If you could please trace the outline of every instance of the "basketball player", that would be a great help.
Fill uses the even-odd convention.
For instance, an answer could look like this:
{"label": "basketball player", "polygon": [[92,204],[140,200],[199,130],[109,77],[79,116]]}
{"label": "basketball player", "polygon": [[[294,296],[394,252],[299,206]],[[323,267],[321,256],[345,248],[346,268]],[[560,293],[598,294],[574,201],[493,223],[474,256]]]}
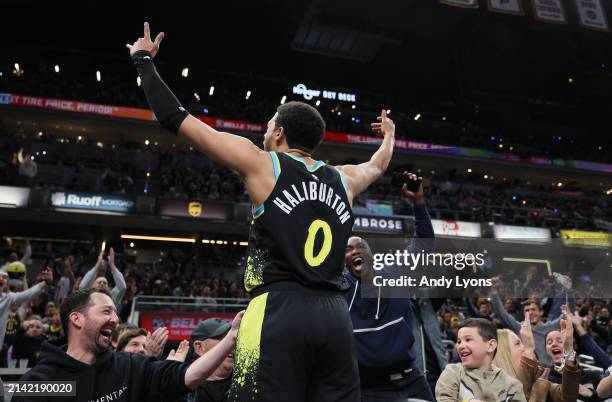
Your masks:
{"label": "basketball player", "polygon": [[311,155],[323,139],[325,123],[316,109],[306,103],[292,102],[279,106],[277,112],[268,123],[262,150],[246,138],[218,131],[188,114],[159,76],[152,61],[159,48],[163,33],[151,40],[149,26],[144,23],[144,36],[127,46],[141,78],[146,97],[161,125],[180,136],[215,161],[239,173],[254,205],[244,285],[253,297],[243,318],[236,353],[235,365],[229,400],[237,401],[360,401],[359,381],[351,322],[342,292],[347,287],[342,275],[344,252],[354,221],[351,208],[353,197],[363,191],[384,173],[392,157],[395,127],[384,111],[372,125],[373,130],[384,135],[381,146],[367,163],[334,167],[313,159]]}

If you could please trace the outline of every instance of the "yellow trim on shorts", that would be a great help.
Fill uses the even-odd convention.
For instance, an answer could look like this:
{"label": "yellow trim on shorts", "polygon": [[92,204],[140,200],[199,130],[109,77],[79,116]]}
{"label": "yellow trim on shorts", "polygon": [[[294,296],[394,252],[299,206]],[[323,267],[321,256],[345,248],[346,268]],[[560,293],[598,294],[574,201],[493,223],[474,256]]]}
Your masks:
{"label": "yellow trim on shorts", "polygon": [[257,372],[259,364],[260,352],[261,334],[267,301],[268,293],[264,293],[251,300],[242,319],[236,349],[236,362],[233,375],[232,386],[245,387],[249,387],[251,391],[256,393],[257,385]]}

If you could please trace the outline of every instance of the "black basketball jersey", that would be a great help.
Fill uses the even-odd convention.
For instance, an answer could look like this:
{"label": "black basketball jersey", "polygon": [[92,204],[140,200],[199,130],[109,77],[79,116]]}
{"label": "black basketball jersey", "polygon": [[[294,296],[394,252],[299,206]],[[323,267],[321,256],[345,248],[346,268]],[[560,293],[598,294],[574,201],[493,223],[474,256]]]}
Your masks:
{"label": "black basketball jersey", "polygon": [[342,176],[336,168],[319,161],[309,168],[305,159],[284,153],[270,152],[277,183],[266,201],[253,212],[244,282],[246,291],[250,292],[258,286],[279,281],[295,281],[307,287],[341,290],[345,290],[347,286],[342,274],[347,241],[351,234],[354,220]]}

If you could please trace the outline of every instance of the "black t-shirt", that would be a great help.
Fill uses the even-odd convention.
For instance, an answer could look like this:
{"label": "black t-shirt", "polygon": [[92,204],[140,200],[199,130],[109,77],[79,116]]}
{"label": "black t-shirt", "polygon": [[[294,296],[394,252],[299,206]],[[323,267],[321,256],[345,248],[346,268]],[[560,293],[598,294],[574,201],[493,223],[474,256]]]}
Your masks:
{"label": "black t-shirt", "polygon": [[197,402],[225,402],[228,400],[228,396],[231,383],[231,375],[227,378],[222,380],[214,381],[207,381],[197,389],[196,393],[198,398],[192,401]]}
{"label": "black t-shirt", "polygon": [[6,345],[11,345],[14,343],[14,339],[18,329],[21,327],[21,318],[17,312],[10,311],[7,320],[6,333],[4,341]]}
{"label": "black t-shirt", "polygon": [[43,342],[41,349],[41,357],[39,363],[22,377],[19,381],[76,381],[76,396],[26,396],[12,398],[16,402],[66,402],[113,401],[118,402],[163,401],[173,401],[187,395],[190,391],[185,384],[185,375],[188,365],[183,363],[167,360],[159,361],[153,357],[147,357],[136,353],[116,352],[109,349],[98,356],[96,362],[90,365],[81,362],[66,354],[66,346],[58,347],[48,342]]}

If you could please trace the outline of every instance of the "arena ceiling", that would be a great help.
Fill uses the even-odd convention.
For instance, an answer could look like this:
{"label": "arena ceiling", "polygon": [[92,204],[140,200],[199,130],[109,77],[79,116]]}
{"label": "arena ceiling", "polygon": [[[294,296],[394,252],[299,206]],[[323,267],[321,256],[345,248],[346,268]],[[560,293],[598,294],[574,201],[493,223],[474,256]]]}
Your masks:
{"label": "arena ceiling", "polygon": [[[148,19],[154,32],[164,30],[167,34],[159,57],[218,71],[230,71],[372,92],[384,95],[386,103],[398,108],[426,110],[453,107],[468,111],[494,109],[509,124],[528,114],[535,119],[570,125],[586,125],[604,139],[609,138],[607,117],[612,114],[612,34],[589,31],[578,26],[573,10],[568,10],[570,24],[562,26],[535,21],[531,15],[530,0],[524,0],[528,15],[520,17],[491,13],[485,9],[465,10],[442,5],[436,0],[279,0],[163,3],[154,7],[151,3],[90,0],[79,3],[26,1],[4,3],[2,13],[11,24],[0,25],[0,47],[6,56],[39,53],[52,57],[59,49],[77,54],[85,52],[90,59],[102,54],[120,59],[128,57],[124,45],[141,35],[142,22]],[[612,12],[612,0],[603,0],[605,8]]]}

